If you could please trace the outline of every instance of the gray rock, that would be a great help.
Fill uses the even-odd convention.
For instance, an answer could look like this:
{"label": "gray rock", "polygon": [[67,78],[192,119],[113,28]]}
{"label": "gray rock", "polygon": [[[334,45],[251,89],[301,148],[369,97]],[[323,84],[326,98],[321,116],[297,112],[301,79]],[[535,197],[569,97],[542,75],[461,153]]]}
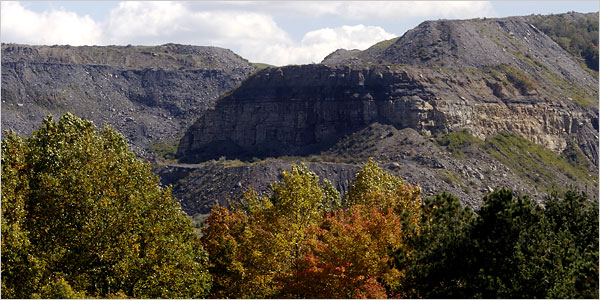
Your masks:
{"label": "gray rock", "polygon": [[[153,47],[128,47],[108,46],[104,47],[36,46],[2,44],[2,102],[2,129],[11,129],[22,135],[28,135],[41,124],[42,119],[49,113],[56,118],[69,111],[76,115],[93,121],[99,126],[106,122],[125,135],[135,152],[139,155],[150,157],[147,148],[158,142],[174,143],[186,128],[223,93],[236,86],[255,69],[246,61],[229,50],[212,47],[201,47],[170,44]],[[154,55],[149,55],[149,49],[153,49]]]}

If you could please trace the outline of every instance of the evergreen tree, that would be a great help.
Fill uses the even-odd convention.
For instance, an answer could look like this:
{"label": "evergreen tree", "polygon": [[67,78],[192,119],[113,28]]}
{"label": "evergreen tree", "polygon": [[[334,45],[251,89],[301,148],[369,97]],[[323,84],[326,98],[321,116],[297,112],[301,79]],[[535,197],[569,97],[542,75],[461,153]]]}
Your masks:
{"label": "evergreen tree", "polygon": [[395,267],[406,271],[406,276],[402,279],[398,289],[403,291],[405,295],[411,298],[464,298],[471,294],[466,286],[468,273],[474,273],[470,269],[473,265],[472,257],[473,253],[470,241],[470,231],[476,216],[469,207],[463,208],[457,198],[452,195],[445,193],[426,199],[423,204],[423,211],[420,221],[420,232],[410,235],[405,247],[398,248],[393,254]]}
{"label": "evergreen tree", "polygon": [[555,192],[547,199],[544,208],[534,203],[527,196],[517,196],[510,190],[500,189],[484,197],[484,204],[478,214],[472,213],[469,208],[462,208],[454,196],[443,194],[424,202],[419,234],[410,235],[404,246],[397,249],[393,254],[395,267],[407,272],[396,289],[409,297],[440,298],[598,298],[598,203],[588,201],[586,195],[568,191],[561,197]]}

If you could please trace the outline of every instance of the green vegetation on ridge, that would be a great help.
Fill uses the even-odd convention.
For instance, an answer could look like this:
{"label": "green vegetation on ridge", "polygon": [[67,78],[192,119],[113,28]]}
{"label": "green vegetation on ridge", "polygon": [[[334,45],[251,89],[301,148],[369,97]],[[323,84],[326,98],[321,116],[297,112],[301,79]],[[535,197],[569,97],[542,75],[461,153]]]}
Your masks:
{"label": "green vegetation on ridge", "polygon": [[522,137],[506,132],[502,132],[495,136],[489,138],[484,142],[471,135],[467,129],[450,133],[436,137],[436,142],[457,157],[466,157],[464,151],[473,144],[484,150],[518,175],[545,190],[562,187],[561,183],[557,181],[556,172],[565,173],[570,179],[585,182],[594,182],[590,177],[589,164],[583,153],[575,143],[569,141],[567,149],[560,155],[553,152]]}
{"label": "green vegetation on ridge", "polygon": [[599,22],[598,17],[598,13],[592,14],[578,14],[568,13],[564,14],[541,16],[532,16],[528,18],[537,28],[549,36],[564,49],[576,57],[579,57],[584,60],[587,67],[597,72],[599,64],[598,51]]}
{"label": "green vegetation on ridge", "polygon": [[556,172],[560,171],[572,179],[582,181],[589,181],[586,177],[590,173],[588,169],[580,164],[576,165],[570,164],[568,160],[545,148],[518,136],[503,132],[491,138],[487,139],[485,147],[490,154],[511,169],[523,177],[528,179],[536,185],[540,185],[549,190],[556,187]]}
{"label": "green vegetation on ridge", "polygon": [[157,143],[152,146],[148,149],[156,155],[163,159],[169,160],[173,160],[176,159],[177,146],[177,142],[172,142],[174,143]]}
{"label": "green vegetation on ridge", "polygon": [[454,132],[453,132],[440,136],[436,138],[436,142],[441,146],[446,147],[446,150],[459,157],[465,157],[463,149],[472,145],[483,146],[483,142],[475,137],[466,129]]}
{"label": "green vegetation on ridge", "polygon": [[373,50],[377,50],[381,51],[386,49],[395,43],[401,37],[398,37],[382,41],[375,44],[370,47],[366,50],[365,51]]}
{"label": "green vegetation on ridge", "polygon": [[265,63],[255,63],[251,62],[250,65],[254,67],[257,71],[268,68],[272,67],[276,67],[277,66]]}
{"label": "green vegetation on ridge", "polygon": [[520,91],[521,95],[526,95],[530,92],[536,89],[536,87],[532,80],[527,77],[524,72],[513,66],[504,64],[491,67],[488,70],[496,80],[501,81],[505,87],[513,87]]}

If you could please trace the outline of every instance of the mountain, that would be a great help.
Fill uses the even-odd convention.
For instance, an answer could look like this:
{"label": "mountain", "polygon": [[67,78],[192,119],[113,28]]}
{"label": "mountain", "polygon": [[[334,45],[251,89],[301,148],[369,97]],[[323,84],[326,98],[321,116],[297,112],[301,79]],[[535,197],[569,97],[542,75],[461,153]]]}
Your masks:
{"label": "mountain", "polygon": [[[568,139],[573,138],[591,161],[597,163],[598,152],[597,145],[598,111],[597,105],[598,79],[588,72],[567,52],[534,26],[518,18],[466,21],[429,21],[408,32],[374,57],[371,48],[357,55],[360,61],[351,60],[330,65],[326,59],[323,65],[294,66],[264,70],[250,77],[238,88],[222,99],[192,126],[180,143],[179,155],[189,161],[193,155],[211,156],[210,147],[227,145],[224,150],[242,155],[269,156],[285,154],[303,154],[372,122],[389,123],[401,128],[409,127],[428,134],[467,128],[476,136],[483,139],[504,130],[521,135],[535,143],[559,152],[565,149]],[[218,150],[213,154],[229,153]]]}
{"label": "mountain", "polygon": [[[254,74],[208,109],[187,131],[179,143],[177,154],[182,162],[198,164],[199,168],[219,165],[227,170],[227,160],[253,161],[249,168],[260,165],[267,169],[271,164],[289,161],[311,161],[326,169],[341,163],[348,165],[344,170],[355,169],[370,155],[409,181],[422,185],[427,194],[449,190],[476,208],[483,193],[503,185],[541,198],[550,189],[575,185],[597,196],[598,132],[598,75],[524,17],[446,21],[426,21],[399,38],[377,44],[364,51],[337,50],[319,64],[264,69]],[[202,190],[196,199],[207,199]],[[220,177],[218,171],[212,178],[218,182]],[[328,179],[338,182],[334,173]],[[192,173],[188,179],[201,175]]]}
{"label": "mountain", "polygon": [[[364,51],[339,49],[326,57],[322,63],[327,64],[408,64],[413,65],[448,66],[452,65],[477,67],[501,64],[513,64],[522,69],[528,67],[527,61],[515,61],[514,57],[518,52],[522,56],[537,55],[536,59],[546,63],[550,59],[555,69],[567,69],[571,72],[577,72],[577,69],[569,68],[569,60],[575,60],[597,71],[598,67],[598,13],[583,14],[573,12],[563,14],[546,16],[536,15],[498,19],[479,19],[444,21],[426,21],[400,37],[378,43]],[[552,57],[560,47],[572,55]],[[548,39],[553,39],[557,44],[549,48]],[[539,35],[541,30],[546,36]],[[529,26],[521,26],[524,22]]]}
{"label": "mountain", "polygon": [[465,204],[477,209],[483,196],[498,187],[505,186],[540,201],[551,190],[572,186],[598,198],[598,74],[593,62],[597,60],[598,14],[569,13],[560,15],[424,22],[401,37],[378,43],[363,51],[338,49],[318,64],[278,67],[250,63],[227,49],[170,44],[155,46],[37,46],[2,44],[2,127],[28,136],[49,112],[57,117],[68,111],[101,125],[104,121],[124,134],[138,155],[151,160],[163,184],[173,184],[173,192],[189,215],[205,215],[216,202],[226,206],[229,200],[239,199],[249,185],[264,193],[284,168],[303,163],[344,193],[355,174],[371,156],[383,167],[421,187],[427,197],[448,190]]}
{"label": "mountain", "polygon": [[169,44],[158,46],[33,46],[2,43],[2,128],[15,130],[19,134],[28,135],[41,124],[42,119],[49,113],[57,117],[68,111],[101,125],[105,122],[125,135],[136,153],[145,157],[152,157],[150,150],[172,144],[181,137],[181,133],[209,106],[222,94],[236,86],[256,69],[249,62],[229,50],[215,47],[204,47]]}

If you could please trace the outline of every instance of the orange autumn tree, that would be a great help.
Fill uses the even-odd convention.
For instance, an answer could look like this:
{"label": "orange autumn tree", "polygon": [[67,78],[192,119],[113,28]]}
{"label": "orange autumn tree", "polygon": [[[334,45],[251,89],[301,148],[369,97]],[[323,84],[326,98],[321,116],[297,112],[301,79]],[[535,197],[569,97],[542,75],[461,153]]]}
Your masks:
{"label": "orange autumn tree", "polygon": [[347,195],[345,209],[340,209],[326,216],[319,225],[309,228],[308,252],[304,257],[299,259],[298,268],[286,287],[287,296],[309,298],[385,298],[390,294],[396,294],[390,287],[397,287],[403,272],[392,267],[389,255],[390,249],[402,248],[406,232],[401,229],[411,225],[418,232],[418,223],[421,213],[421,191],[419,187],[407,184],[401,179],[383,170],[370,160],[357,175]]}

